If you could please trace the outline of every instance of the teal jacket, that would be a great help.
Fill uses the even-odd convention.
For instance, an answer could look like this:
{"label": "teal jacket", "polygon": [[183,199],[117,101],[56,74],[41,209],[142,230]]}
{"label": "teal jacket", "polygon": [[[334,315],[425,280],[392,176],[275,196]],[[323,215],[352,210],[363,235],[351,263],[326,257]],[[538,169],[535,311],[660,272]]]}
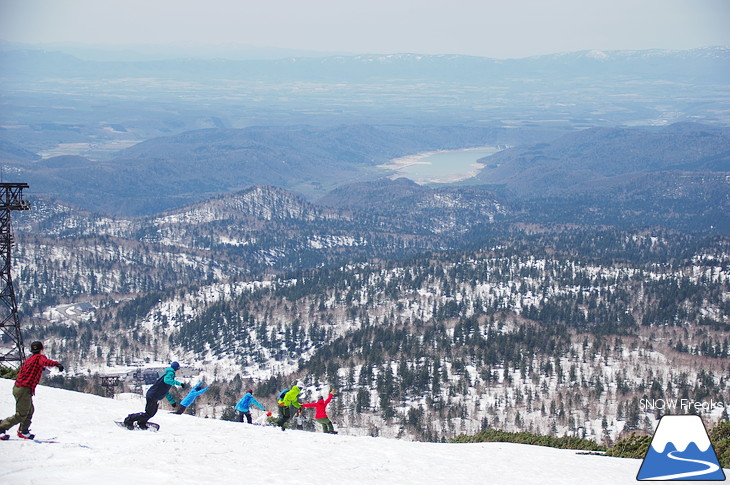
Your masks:
{"label": "teal jacket", "polygon": [[177,403],[169,391],[172,386],[179,386],[183,385],[179,381],[175,380],[176,372],[171,366],[165,370],[165,374],[161,377],[151,386],[146,395],[147,399],[152,399],[158,401],[165,397],[171,405]]}

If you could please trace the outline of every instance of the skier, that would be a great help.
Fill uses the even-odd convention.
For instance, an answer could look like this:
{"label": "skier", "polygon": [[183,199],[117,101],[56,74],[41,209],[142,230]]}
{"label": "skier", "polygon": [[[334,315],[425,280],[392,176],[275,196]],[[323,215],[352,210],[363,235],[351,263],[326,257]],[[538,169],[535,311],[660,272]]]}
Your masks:
{"label": "skier", "polygon": [[184,390],[186,385],[176,380],[176,372],[180,367],[179,362],[172,362],[169,368],[166,369],[164,375],[159,378],[150,388],[146,394],[146,404],[145,411],[128,415],[124,420],[124,425],[129,429],[134,429],[135,421],[140,429],[147,429],[147,423],[156,413],[159,406],[158,402],[164,397],[173,405],[176,404],[175,400],[169,392],[172,386],[179,386]]}
{"label": "skier", "polygon": [[331,390],[327,399],[325,400],[320,394],[316,402],[302,404],[303,407],[308,408],[315,408],[315,420],[322,425],[324,433],[337,434],[326,412],[326,407],[333,397],[335,390]]}
{"label": "skier", "polygon": [[250,411],[250,407],[252,404],[257,406],[263,411],[265,411],[264,407],[253,397],[253,391],[249,388],[246,393],[239,401],[234,408],[239,412],[239,421],[243,422],[245,417],[248,424],[252,424],[252,416]]}
{"label": "skier", "polygon": [[279,395],[278,402],[280,416],[276,422],[276,426],[280,426],[283,432],[285,430],[285,424],[291,417],[291,406],[301,409],[302,405],[298,402],[298,397],[301,390],[301,386],[298,382],[293,385],[291,389],[282,391]]}
{"label": "skier", "polygon": [[198,396],[204,393],[208,390],[208,387],[203,387],[203,382],[198,382],[190,391],[186,397],[178,404],[172,406],[175,407],[175,414],[183,414],[190,405],[196,400]]}
{"label": "skier", "polygon": [[44,354],[42,341],[33,341],[30,347],[32,355],[26,359],[20,368],[12,391],[16,402],[16,413],[0,422],[0,440],[8,440],[9,436],[5,432],[16,424],[20,424],[17,434],[21,439],[34,439],[35,435],[30,432],[30,426],[34,412],[33,398],[37,384],[45,367],[57,367],[61,373],[65,369],[60,363],[47,358]]}

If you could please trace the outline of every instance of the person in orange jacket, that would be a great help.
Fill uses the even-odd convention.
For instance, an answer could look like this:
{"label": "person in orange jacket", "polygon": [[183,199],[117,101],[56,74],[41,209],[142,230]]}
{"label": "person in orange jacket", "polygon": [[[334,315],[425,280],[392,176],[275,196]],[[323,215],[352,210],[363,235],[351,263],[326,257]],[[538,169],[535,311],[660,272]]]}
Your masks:
{"label": "person in orange jacket", "polygon": [[302,404],[303,407],[308,408],[315,408],[315,420],[322,425],[324,433],[337,434],[337,433],[334,429],[333,425],[326,412],[326,408],[332,399],[335,391],[331,390],[327,399],[325,400],[320,394],[316,402]]}

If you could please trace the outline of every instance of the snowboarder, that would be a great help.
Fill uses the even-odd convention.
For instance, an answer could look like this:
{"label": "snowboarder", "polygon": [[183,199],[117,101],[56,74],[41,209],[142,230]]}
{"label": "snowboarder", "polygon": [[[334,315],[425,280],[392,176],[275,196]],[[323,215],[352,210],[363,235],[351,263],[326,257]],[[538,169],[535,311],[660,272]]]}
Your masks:
{"label": "snowboarder", "polygon": [[275,425],[281,427],[282,431],[286,430],[284,424],[292,417],[291,410],[292,405],[300,410],[302,406],[298,401],[298,397],[301,390],[301,386],[298,382],[293,385],[291,389],[282,391],[279,395],[278,401],[279,409],[279,417]]}
{"label": "snowboarder", "polygon": [[43,344],[39,341],[33,341],[30,347],[32,355],[26,359],[20,368],[12,391],[16,402],[16,414],[0,422],[0,440],[6,440],[10,438],[5,432],[15,425],[20,424],[17,434],[22,439],[34,439],[35,435],[30,432],[30,426],[34,412],[33,397],[36,387],[40,380],[44,367],[56,367],[63,373],[64,367],[60,363],[49,359],[44,355]]}
{"label": "snowboarder", "polygon": [[249,388],[246,393],[239,401],[234,408],[239,412],[239,421],[243,423],[245,417],[248,424],[252,424],[252,416],[250,411],[250,407],[252,404],[257,406],[263,411],[265,411],[264,407],[253,397],[253,391]]}
{"label": "snowboarder", "polygon": [[203,387],[203,382],[198,382],[190,391],[186,397],[178,404],[172,406],[175,407],[175,414],[183,414],[190,405],[196,400],[198,396],[204,393],[208,390],[208,387]]}
{"label": "snowboarder", "polygon": [[325,400],[320,394],[316,402],[302,404],[303,407],[308,408],[315,408],[315,420],[322,425],[324,433],[337,434],[334,430],[333,425],[326,412],[326,407],[332,399],[335,392],[334,389],[330,391],[328,398]]}
{"label": "snowboarder", "polygon": [[179,386],[185,390],[185,384],[175,380],[176,372],[180,367],[179,362],[172,362],[169,368],[166,369],[164,375],[160,377],[150,388],[146,394],[146,404],[145,411],[128,415],[124,420],[124,425],[129,429],[134,429],[134,423],[136,422],[138,427],[142,429],[147,429],[147,423],[156,413],[159,406],[159,402],[163,397],[167,399],[170,404],[175,405],[175,400],[169,391],[172,386]]}

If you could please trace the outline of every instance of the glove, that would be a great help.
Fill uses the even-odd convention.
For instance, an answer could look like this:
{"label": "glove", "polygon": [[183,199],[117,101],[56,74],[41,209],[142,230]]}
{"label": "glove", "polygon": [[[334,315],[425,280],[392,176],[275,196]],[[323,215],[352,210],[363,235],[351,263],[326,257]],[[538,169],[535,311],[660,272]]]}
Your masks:
{"label": "glove", "polygon": [[331,389],[330,392],[331,395],[334,395],[336,391],[335,389]]}
{"label": "glove", "polygon": [[181,383],[181,388],[184,389],[188,386],[184,383]]}
{"label": "glove", "polygon": [[64,370],[64,366],[62,364],[58,364],[56,367],[58,368],[59,372],[63,372]]}

